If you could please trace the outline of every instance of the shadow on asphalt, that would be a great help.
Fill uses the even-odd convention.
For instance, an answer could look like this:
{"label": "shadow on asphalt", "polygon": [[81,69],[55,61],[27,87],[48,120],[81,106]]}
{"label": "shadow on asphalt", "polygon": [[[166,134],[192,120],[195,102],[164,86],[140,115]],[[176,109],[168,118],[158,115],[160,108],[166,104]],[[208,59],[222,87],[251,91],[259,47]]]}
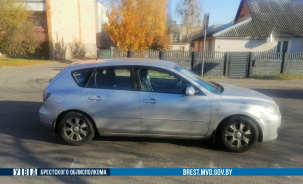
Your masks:
{"label": "shadow on asphalt", "polygon": [[[44,104],[41,102],[11,101],[0,101],[0,119],[2,120],[0,123],[0,134],[8,135],[20,139],[25,139],[34,140],[56,144],[63,145],[67,145],[61,139],[57,134],[57,136],[53,135],[50,128],[44,126],[40,123],[39,116],[39,108]],[[151,138],[129,137],[102,137],[97,135],[94,140],[98,142],[106,141],[107,142],[111,141],[124,142],[137,142],[141,144],[148,143],[165,143],[188,147],[198,147],[208,149],[212,149],[221,150],[213,145],[211,141],[207,140],[193,140],[187,139]]]}
{"label": "shadow on asphalt", "polygon": [[106,137],[96,136],[94,139],[94,140],[110,142],[116,142],[114,141],[123,142],[136,142],[141,144],[154,143],[161,143],[172,144],[187,147],[194,147],[220,151],[222,150],[218,147],[212,144],[213,143],[209,140],[200,140],[182,139],[178,139],[160,138],[156,138],[128,137]]}
{"label": "shadow on asphalt", "polygon": [[[13,160],[17,161],[17,164],[22,164],[27,166],[24,167],[38,167],[35,165],[43,166],[43,168],[50,168],[55,167],[47,161],[49,153],[43,153],[47,159],[40,159],[35,156],[35,153],[31,147],[42,147],[43,142],[58,144],[63,144],[61,140],[53,136],[49,129],[45,127],[40,125],[38,111],[42,104],[43,103],[37,102],[11,101],[0,101],[0,134],[5,135],[12,136],[5,139],[0,139],[0,154],[2,157],[2,159]],[[55,176],[60,182],[65,183],[74,183],[75,178],[67,177]],[[33,140],[39,141],[40,143],[33,145],[29,143],[25,143],[24,139]],[[80,177],[76,177],[77,183],[83,184],[87,183],[84,179]]]}
{"label": "shadow on asphalt", "polygon": [[302,90],[300,89],[252,89],[254,90],[262,93],[268,96],[276,98],[280,98],[297,99],[303,99],[303,88]]}
{"label": "shadow on asphalt", "polygon": [[52,133],[49,128],[45,127],[40,123],[39,116],[39,109],[42,105],[42,102],[13,101],[0,101],[0,120],[1,118],[0,127],[0,134],[3,134],[15,137],[21,139],[29,139],[58,144],[61,144],[61,141],[58,139],[53,137]]}

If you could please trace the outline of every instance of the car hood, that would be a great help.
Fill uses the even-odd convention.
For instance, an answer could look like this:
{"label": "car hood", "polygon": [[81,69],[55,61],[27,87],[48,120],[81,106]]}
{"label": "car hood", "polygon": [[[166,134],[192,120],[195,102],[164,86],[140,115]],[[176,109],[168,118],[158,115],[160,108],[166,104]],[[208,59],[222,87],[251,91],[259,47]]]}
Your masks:
{"label": "car hood", "polygon": [[221,97],[226,100],[231,101],[265,101],[273,103],[275,103],[273,99],[259,92],[249,89],[241,87],[225,84],[219,84],[223,86],[224,90],[221,94],[220,92]]}

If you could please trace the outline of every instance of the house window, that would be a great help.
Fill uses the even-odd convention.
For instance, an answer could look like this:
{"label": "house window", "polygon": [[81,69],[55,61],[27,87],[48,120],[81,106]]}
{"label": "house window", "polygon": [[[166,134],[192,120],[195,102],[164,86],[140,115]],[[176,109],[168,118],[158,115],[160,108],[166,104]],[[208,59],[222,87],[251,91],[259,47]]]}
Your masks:
{"label": "house window", "polygon": [[288,51],[289,41],[279,41],[277,47],[277,52],[282,52],[280,53],[284,52],[287,52]]}
{"label": "house window", "polygon": [[180,33],[173,33],[173,42],[179,42],[180,38]]}

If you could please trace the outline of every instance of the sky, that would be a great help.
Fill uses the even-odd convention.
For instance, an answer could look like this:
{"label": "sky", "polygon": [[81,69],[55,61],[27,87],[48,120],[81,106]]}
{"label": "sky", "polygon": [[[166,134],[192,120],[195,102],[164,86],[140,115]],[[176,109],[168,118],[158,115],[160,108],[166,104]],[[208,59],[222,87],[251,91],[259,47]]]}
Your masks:
{"label": "sky", "polygon": [[[234,19],[238,9],[241,0],[200,0],[203,7],[203,16],[205,12],[210,13],[209,27],[210,26],[216,24],[225,24],[230,22]],[[170,2],[169,9],[173,16],[173,18],[177,19],[178,23],[180,23],[180,17],[179,19],[177,15],[174,15],[174,11],[177,4],[179,0],[170,0]]]}
{"label": "sky", "polygon": [[[225,24],[230,22],[233,21],[238,9],[241,0],[197,0],[202,4],[203,8],[203,16],[205,12],[210,13],[209,27],[210,26],[216,24]],[[180,18],[180,17],[176,15],[175,10],[176,6],[180,0],[169,0],[169,10],[174,19],[180,23],[181,23]],[[110,1],[111,0],[98,0],[100,1],[105,5],[109,7]]]}

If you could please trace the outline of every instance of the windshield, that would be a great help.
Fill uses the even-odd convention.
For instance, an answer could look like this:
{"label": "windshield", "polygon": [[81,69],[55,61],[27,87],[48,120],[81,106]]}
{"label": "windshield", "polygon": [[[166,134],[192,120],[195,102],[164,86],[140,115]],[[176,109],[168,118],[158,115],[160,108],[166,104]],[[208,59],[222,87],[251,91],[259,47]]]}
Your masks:
{"label": "windshield", "polygon": [[178,71],[187,77],[193,80],[203,87],[204,88],[214,93],[220,92],[220,88],[215,85],[215,84],[202,79],[201,77],[197,75],[192,72],[178,66],[174,67],[174,69]]}

